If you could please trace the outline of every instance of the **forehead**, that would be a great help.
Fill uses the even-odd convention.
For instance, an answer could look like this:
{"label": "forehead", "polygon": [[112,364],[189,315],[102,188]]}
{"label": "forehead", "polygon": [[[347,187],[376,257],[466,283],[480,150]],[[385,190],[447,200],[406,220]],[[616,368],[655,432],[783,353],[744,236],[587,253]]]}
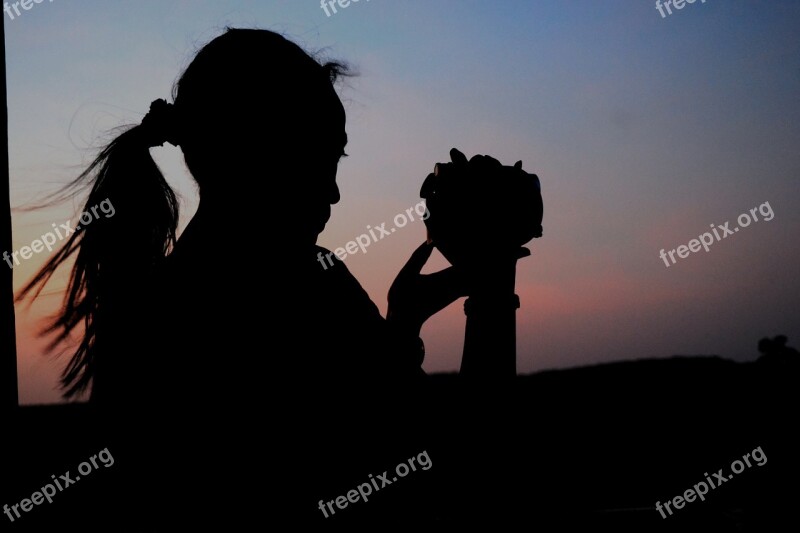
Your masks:
{"label": "forehead", "polygon": [[331,150],[340,151],[344,149],[348,142],[348,137],[346,131],[346,114],[343,106],[338,96],[331,86],[329,93],[330,99],[326,98],[316,112],[316,120],[311,121],[317,123],[320,134],[325,138],[320,140],[324,142]]}

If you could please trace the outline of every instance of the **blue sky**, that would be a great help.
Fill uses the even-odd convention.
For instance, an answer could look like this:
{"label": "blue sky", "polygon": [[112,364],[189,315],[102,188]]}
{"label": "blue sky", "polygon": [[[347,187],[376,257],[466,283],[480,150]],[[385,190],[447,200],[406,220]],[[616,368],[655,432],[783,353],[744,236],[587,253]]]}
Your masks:
{"label": "blue sky", "polygon": [[[783,333],[800,342],[798,258],[800,141],[800,3],[788,1],[698,1],[663,19],[650,1],[359,1],[328,18],[315,0],[253,1],[58,0],[38,4],[12,21],[6,16],[12,202],[19,206],[73,178],[111,128],[140,120],[154,98],[169,98],[172,84],[197,49],[228,25],[266,28],[282,32],[305,47],[349,62],[360,74],[340,89],[348,114],[348,155],[338,171],[342,198],[319,244],[334,249],[416,203],[422,178],[456,146],[469,155],[487,152],[508,164],[520,160],[541,178],[545,203],[544,237],[532,244],[533,256],[520,264],[517,286],[523,303],[518,315],[518,367],[521,372],[631,358],[714,353],[740,360],[754,359],[759,337]],[[417,222],[345,261],[383,311],[389,284],[409,253],[425,237],[424,226]],[[31,334],[34,318],[55,301],[56,294],[37,311],[18,308],[21,398],[25,403],[56,400],[53,384],[60,363],[43,357]],[[430,371],[457,370],[463,336],[463,311],[458,303],[431,320],[423,330]],[[768,200],[776,215],[667,268],[658,255]],[[74,205],[59,209],[14,215],[16,249],[74,213]],[[168,178],[183,194],[187,219],[196,204],[196,194],[176,148],[165,147],[153,152]],[[18,287],[45,258],[39,256],[14,270]],[[487,193],[486,216],[497,206]],[[278,254],[279,244],[260,243]],[[430,270],[446,265],[439,257]]]}

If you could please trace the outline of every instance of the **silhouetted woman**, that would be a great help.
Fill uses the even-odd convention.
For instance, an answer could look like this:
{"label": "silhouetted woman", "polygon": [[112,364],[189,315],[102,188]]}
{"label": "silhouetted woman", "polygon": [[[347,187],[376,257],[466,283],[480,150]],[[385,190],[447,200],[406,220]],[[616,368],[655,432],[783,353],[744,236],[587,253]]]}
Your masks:
{"label": "silhouetted woman", "polygon": [[[130,445],[133,462],[147,467],[147,489],[160,497],[172,520],[183,523],[187,516],[222,521],[257,513],[265,517],[298,507],[324,522],[316,500],[334,497],[368,475],[423,449],[410,447],[420,431],[423,350],[418,331],[425,320],[465,292],[452,269],[430,276],[418,275],[432,248],[426,243],[417,250],[396,283],[388,322],[341,262],[325,270],[318,261],[317,239],[338,200],[337,165],[347,142],[344,111],[333,82],[347,70],[339,63],[321,63],[282,36],[263,30],[230,29],[201,49],[175,85],[172,104],[158,99],[140,124],[129,128],[108,145],[75,184],[91,184],[87,208],[109,199],[116,216],[95,221],[75,234],[24,289],[22,295],[39,291],[61,265],[75,257],[63,310],[50,328],[55,344],[84,329],[82,338],[61,379],[68,397],[92,388],[91,400],[106,409]],[[180,147],[200,193],[199,209],[177,241],[178,201],[148,151],[166,142]],[[282,486],[281,494],[267,501],[244,489],[243,478],[264,486]],[[378,500],[349,513],[362,519],[382,510]]]}

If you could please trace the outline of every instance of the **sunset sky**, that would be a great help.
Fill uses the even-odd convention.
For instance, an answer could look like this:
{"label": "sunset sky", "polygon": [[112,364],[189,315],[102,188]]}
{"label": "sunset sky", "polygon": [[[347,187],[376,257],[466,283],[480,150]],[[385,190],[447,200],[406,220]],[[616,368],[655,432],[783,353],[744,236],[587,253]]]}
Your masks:
{"label": "sunset sky", "polygon": [[[783,334],[800,346],[800,288],[798,240],[800,227],[800,2],[709,0],[688,5],[663,19],[651,0],[588,1],[360,0],[328,17],[317,0],[244,1],[222,0],[62,0],[40,3],[11,20],[5,12],[12,205],[17,208],[56,189],[76,175],[115,126],[139,122],[153,99],[170,97],[172,85],[197,49],[229,26],[259,27],[281,32],[309,50],[349,62],[360,74],[339,88],[347,113],[348,155],[340,164],[338,182],[343,196],[318,244],[333,249],[416,205],[423,178],[456,146],[468,155],[488,153],[508,164],[518,161],[541,178],[545,209],[544,237],[531,243],[532,256],[518,263],[518,371],[522,373],[637,358],[714,354],[741,361],[754,360],[758,338]],[[58,304],[57,287],[31,308],[16,306],[21,403],[58,402],[56,379],[64,360],[45,356],[34,334],[38,317]],[[425,239],[424,224],[416,221],[344,261],[384,313],[389,284],[414,248]],[[464,330],[462,301],[429,320],[423,330],[429,372],[458,370]],[[733,230],[738,216],[767,202],[775,217],[759,221],[667,267],[658,252],[669,251],[728,221]],[[79,203],[13,216],[15,251],[76,214]],[[197,196],[178,149],[168,145],[152,151],[168,179],[181,191],[184,225],[196,207]],[[18,289],[49,256],[41,252],[14,269]],[[281,254],[279,243],[253,242],[269,254]],[[491,217],[497,199],[487,190],[484,217]],[[428,270],[447,266],[439,255]],[[237,261],[235,252],[219,261]],[[266,213],[272,199],[263,198]]]}

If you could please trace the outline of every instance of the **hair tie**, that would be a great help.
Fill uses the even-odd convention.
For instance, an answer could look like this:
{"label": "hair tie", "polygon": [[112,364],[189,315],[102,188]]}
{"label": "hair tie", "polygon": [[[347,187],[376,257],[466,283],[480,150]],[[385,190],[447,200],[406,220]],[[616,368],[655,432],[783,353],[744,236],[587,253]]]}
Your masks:
{"label": "hair tie", "polygon": [[174,105],[167,102],[163,99],[157,99],[151,103],[149,111],[142,120],[141,125],[144,129],[148,147],[162,146],[164,142],[168,142],[174,146],[178,146],[176,116]]}

